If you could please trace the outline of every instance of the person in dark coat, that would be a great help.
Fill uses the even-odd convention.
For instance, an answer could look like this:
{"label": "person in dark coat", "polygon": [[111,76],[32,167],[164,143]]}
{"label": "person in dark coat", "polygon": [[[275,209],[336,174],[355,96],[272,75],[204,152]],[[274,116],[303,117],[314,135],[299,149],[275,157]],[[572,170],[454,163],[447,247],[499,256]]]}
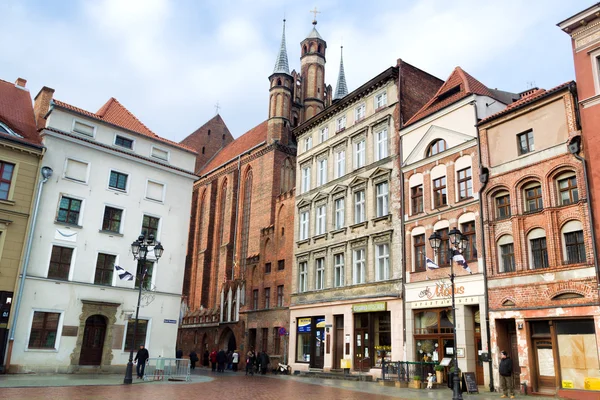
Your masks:
{"label": "person in dark coat", "polygon": [[270,359],[268,355],[265,351],[262,351],[259,357],[260,357],[261,373],[262,375],[266,374],[267,369],[270,362]]}
{"label": "person in dark coat", "polygon": [[215,372],[217,367],[217,352],[215,348],[210,354],[210,360],[212,368],[212,372]]}
{"label": "person in dark coat", "polygon": [[249,375],[254,375],[254,365],[256,357],[253,346],[247,353],[246,356],[246,375],[251,374]]}
{"label": "person in dark coat", "polygon": [[225,368],[225,364],[227,360],[226,354],[224,350],[222,349],[218,352],[217,357],[217,372],[224,372]]}
{"label": "person in dark coat", "polygon": [[183,351],[180,349],[179,348],[176,352],[176,358],[179,359],[183,358]]}
{"label": "person in dark coat", "polygon": [[500,384],[501,390],[504,394],[500,398],[506,398],[510,395],[511,400],[515,398],[514,392],[513,381],[513,364],[507,352],[503,350],[501,353],[501,360],[499,366]]}
{"label": "person in dark coat", "polygon": [[190,368],[193,370],[194,370],[197,362],[198,362],[198,358],[197,353],[193,350],[192,350],[189,355],[190,363],[191,364]]}
{"label": "person in dark coat", "polygon": [[149,358],[149,353],[147,349],[146,349],[144,345],[140,345],[140,348],[137,353],[134,360],[135,361],[137,362],[136,368],[137,376],[138,379],[143,379],[145,368],[146,362]]}
{"label": "person in dark coat", "polygon": [[205,351],[203,355],[203,366],[208,367],[209,365],[209,354],[210,356],[208,349],[205,349]]}

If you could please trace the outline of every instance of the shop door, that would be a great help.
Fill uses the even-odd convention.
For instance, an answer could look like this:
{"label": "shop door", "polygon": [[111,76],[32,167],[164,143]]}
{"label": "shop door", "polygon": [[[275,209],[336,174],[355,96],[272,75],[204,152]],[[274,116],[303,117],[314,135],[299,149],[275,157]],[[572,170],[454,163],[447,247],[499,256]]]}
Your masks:
{"label": "shop door", "polygon": [[314,347],[313,348],[313,353],[310,360],[310,367],[315,368],[322,369],[324,365],[324,361],[325,341],[324,317],[318,317],[313,320],[315,326],[314,329],[315,334],[313,338]]}
{"label": "shop door", "polygon": [[545,339],[534,339],[534,345],[535,353],[534,355],[536,364],[537,376],[538,392],[546,394],[555,393],[556,389],[555,363],[553,349],[551,340]]}
{"label": "shop door", "polygon": [[337,369],[341,368],[341,361],[344,357],[344,315],[336,315],[335,318],[335,332],[333,352],[333,364],[332,368]]}
{"label": "shop door", "polygon": [[106,321],[104,317],[100,315],[93,315],[88,318],[85,325],[82,345],[81,349],[79,365],[100,365],[102,360],[102,355],[106,330]]}
{"label": "shop door", "polygon": [[354,370],[361,371],[369,371],[371,361],[370,361],[369,334],[368,328],[355,328],[354,337],[355,335],[354,348]]}
{"label": "shop door", "polygon": [[475,347],[476,353],[475,351],[476,357],[476,376],[477,384],[480,385],[484,385],[484,377],[483,362],[479,360],[479,354],[481,354],[482,350],[482,341],[481,336],[480,334],[476,334],[475,339],[476,349]]}

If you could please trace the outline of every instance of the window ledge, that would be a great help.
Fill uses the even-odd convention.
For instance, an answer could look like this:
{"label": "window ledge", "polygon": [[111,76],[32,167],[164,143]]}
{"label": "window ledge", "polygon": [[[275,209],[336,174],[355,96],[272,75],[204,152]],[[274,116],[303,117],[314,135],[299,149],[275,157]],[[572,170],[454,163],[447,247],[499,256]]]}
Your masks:
{"label": "window ledge", "polygon": [[344,128],[341,128],[336,131],[335,134],[338,134],[346,130],[345,126]]}
{"label": "window ledge", "polygon": [[99,233],[106,234],[110,236],[112,236],[123,237],[124,235],[120,233],[111,231],[103,230],[99,230]]}
{"label": "window ledge", "polygon": [[368,225],[368,221],[364,221],[364,222],[357,223],[352,225],[350,225],[350,229],[353,230],[363,227],[366,228]]}
{"label": "window ledge", "polygon": [[34,348],[26,348],[25,351],[27,352],[31,352],[50,353],[58,353],[58,349],[54,348],[52,349]]}
{"label": "window ledge", "polygon": [[127,190],[125,190],[117,188],[112,187],[108,187],[108,191],[109,190],[116,193],[114,194],[119,194],[119,193],[123,194],[127,194]]}
{"label": "window ledge", "polygon": [[59,225],[63,226],[68,229],[71,228],[83,229],[83,226],[82,226],[75,224],[71,224],[66,222],[56,221],[55,219],[54,223],[55,225]]}
{"label": "window ledge", "polygon": [[345,233],[347,229],[346,227],[342,227],[344,228],[337,229],[333,231],[330,232],[330,234],[332,238],[336,235],[338,234]]}
{"label": "window ledge", "polygon": [[64,175],[63,179],[71,182],[84,185],[88,185],[88,182],[72,178],[65,176]]}
{"label": "window ledge", "polygon": [[13,206],[17,203],[16,202],[11,200],[0,200],[0,204],[6,205]]}
{"label": "window ledge", "polygon": [[542,212],[545,209],[543,208],[539,208],[539,209],[525,211],[524,210],[523,215],[530,215]]}
{"label": "window ledge", "polygon": [[310,240],[311,239],[305,239],[297,241],[297,246],[299,247],[304,244],[308,244]]}
{"label": "window ledge", "polygon": [[144,197],[145,200],[155,203],[163,204],[165,202],[162,200],[154,199],[146,197]]}
{"label": "window ledge", "polygon": [[315,243],[318,241],[316,240],[322,239],[326,239],[327,233],[322,233],[324,234],[321,234],[313,236],[313,243]]}
{"label": "window ledge", "polygon": [[470,200],[472,200],[475,198],[472,196],[468,197],[459,199],[456,203],[457,204],[464,202],[466,202]]}
{"label": "window ledge", "polygon": [[386,221],[391,221],[392,215],[390,214],[388,214],[386,215],[372,219],[372,223],[374,227],[377,222]]}
{"label": "window ledge", "polygon": [[433,210],[442,210],[450,207],[449,204],[442,204],[444,205],[435,206],[435,204]]}

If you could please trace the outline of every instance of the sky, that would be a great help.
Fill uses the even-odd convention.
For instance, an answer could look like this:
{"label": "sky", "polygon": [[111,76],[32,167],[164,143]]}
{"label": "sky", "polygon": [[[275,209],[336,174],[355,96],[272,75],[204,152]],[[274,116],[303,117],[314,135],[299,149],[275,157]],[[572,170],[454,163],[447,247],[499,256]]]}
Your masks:
{"label": "sky", "polygon": [[354,90],[401,59],[444,80],[458,65],[489,87],[516,92],[535,86],[548,89],[575,78],[570,40],[555,24],[594,4],[589,0],[486,0],[373,0],[368,2],[355,0],[284,1],[264,0],[90,0],[84,1],[0,0],[2,27],[0,31],[0,79],[15,81],[17,77],[25,78],[33,98],[44,85],[55,89],[55,98],[95,113],[111,96],[116,98],[158,135],[179,142],[215,115],[217,103],[220,113],[235,138],[268,118],[268,76],[272,73],[281,40],[282,20],[286,18],[286,37],[290,69],[300,70],[300,43],[312,29],[313,14],[309,11],[317,6],[317,30],[327,42],[326,83],[335,88],[339,71],[340,45],[344,45],[344,65],[349,91]]}

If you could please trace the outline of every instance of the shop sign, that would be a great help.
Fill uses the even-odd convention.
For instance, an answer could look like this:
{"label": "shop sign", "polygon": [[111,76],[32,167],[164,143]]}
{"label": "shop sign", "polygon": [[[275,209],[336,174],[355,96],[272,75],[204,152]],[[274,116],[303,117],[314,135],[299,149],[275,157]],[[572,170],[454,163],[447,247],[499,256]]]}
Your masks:
{"label": "shop sign", "polygon": [[374,303],[354,304],[352,307],[353,312],[355,313],[374,312],[387,311],[387,302],[372,302]]}
{"label": "shop sign", "polygon": [[[451,298],[446,299],[431,299],[433,300],[426,299],[422,301],[410,302],[413,309],[428,308],[451,306],[452,302]],[[459,297],[455,299],[456,305],[465,305],[478,304],[479,300],[477,296],[471,297]]]}
{"label": "shop sign", "polygon": [[[418,295],[419,299],[423,299],[446,298],[452,296],[452,287],[449,283],[448,285],[439,283],[434,287],[426,286]],[[455,286],[455,295],[461,295],[465,293],[465,286]]]}
{"label": "shop sign", "polygon": [[311,319],[310,317],[308,318],[299,318],[298,321],[298,332],[311,332]]}
{"label": "shop sign", "polygon": [[316,319],[316,328],[325,328],[325,318],[323,317]]}

